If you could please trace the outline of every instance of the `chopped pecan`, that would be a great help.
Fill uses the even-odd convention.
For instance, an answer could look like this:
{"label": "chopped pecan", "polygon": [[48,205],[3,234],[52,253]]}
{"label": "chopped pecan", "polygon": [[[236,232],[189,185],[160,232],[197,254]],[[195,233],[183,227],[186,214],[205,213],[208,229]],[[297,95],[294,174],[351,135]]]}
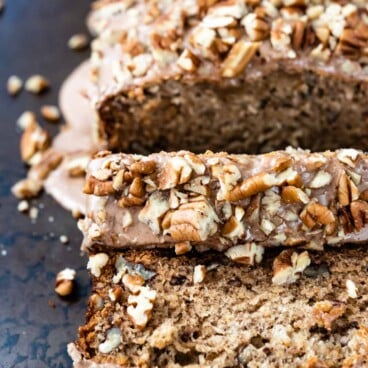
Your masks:
{"label": "chopped pecan", "polygon": [[302,21],[299,20],[295,22],[293,26],[292,43],[293,49],[296,50],[300,49],[303,45],[304,38],[306,25],[304,25],[306,24]]}
{"label": "chopped pecan", "polygon": [[218,192],[217,199],[224,199],[230,201],[236,201],[244,198],[240,190],[240,186],[236,185],[238,181],[241,177],[240,171],[236,165],[230,164],[220,166],[222,165],[216,165],[212,166],[212,175],[219,180],[220,186],[220,191]]}
{"label": "chopped pecan", "polygon": [[183,241],[185,242],[180,242],[175,244],[175,254],[178,255],[182,255],[190,251],[191,251],[192,247],[189,241]]}
{"label": "chopped pecan", "polygon": [[251,41],[260,41],[264,40],[269,36],[270,32],[270,26],[265,18],[260,16],[255,13],[249,13],[243,18],[241,22],[245,29],[247,34],[248,34]]}
{"label": "chopped pecan", "polygon": [[358,201],[353,201],[350,205],[350,209],[354,224],[355,229],[359,231],[368,223],[368,203],[360,200],[356,200]]}
{"label": "chopped pecan", "polygon": [[128,300],[128,305],[127,312],[128,316],[138,330],[143,330],[150,319],[154,303],[156,299],[157,292],[153,290],[147,286],[141,286],[138,295],[129,295]]}
{"label": "chopped pecan", "polygon": [[359,197],[359,193],[358,189],[351,179],[348,176],[345,172],[343,172],[340,177],[338,187],[338,199],[341,206],[347,206],[353,201],[357,200]]}
{"label": "chopped pecan", "polygon": [[264,247],[260,246],[255,243],[245,243],[247,244],[237,245],[232,247],[228,249],[225,253],[226,256],[235,262],[247,265],[253,265],[256,263],[260,263],[262,260],[264,252]]}
{"label": "chopped pecan", "polygon": [[160,189],[164,190],[173,188],[179,184],[183,184],[187,183],[190,179],[192,174],[192,169],[188,162],[182,157],[174,157],[169,160],[160,173],[158,177],[158,184]]}
{"label": "chopped pecan", "polygon": [[317,172],[317,173],[311,181],[308,186],[310,188],[317,189],[325,186],[331,183],[332,179],[332,175],[327,172],[323,170],[321,170]]}
{"label": "chopped pecan", "polygon": [[231,78],[236,76],[243,72],[246,66],[247,66],[258,50],[261,44],[258,42],[248,42],[243,40],[237,42],[232,48],[229,53],[222,66],[222,76]]}
{"label": "chopped pecan", "polygon": [[32,198],[36,197],[40,193],[43,188],[43,186],[41,182],[30,178],[26,178],[19,181],[11,187],[12,194],[16,197],[20,199],[28,198]]}
{"label": "chopped pecan", "polygon": [[139,206],[143,205],[145,201],[144,198],[133,196],[135,195],[129,194],[127,195],[129,196],[124,196],[119,199],[118,202],[118,206],[121,207],[128,207]]}
{"label": "chopped pecan", "polygon": [[194,72],[197,68],[199,64],[199,60],[192,52],[187,49],[182,53],[177,61],[178,66],[184,70],[190,72]]}
{"label": "chopped pecan", "polygon": [[122,168],[122,170],[120,170],[113,176],[112,185],[115,191],[120,191],[123,189],[124,185],[124,176],[125,172]]}
{"label": "chopped pecan", "polygon": [[137,274],[130,274],[128,273],[124,275],[122,279],[123,284],[132,294],[136,294],[140,291],[140,287],[143,286],[145,281],[143,277]]}
{"label": "chopped pecan", "polygon": [[293,283],[298,279],[300,274],[309,266],[311,262],[307,250],[299,254],[292,249],[288,249],[281,252],[275,259],[273,263],[273,275],[272,281],[274,284],[281,285]]}
{"label": "chopped pecan", "polygon": [[21,156],[23,161],[27,163],[31,163],[31,159],[35,156],[36,153],[45,151],[50,145],[51,140],[49,135],[47,131],[41,128],[36,122],[27,126],[24,131],[21,138],[20,145]]}
{"label": "chopped pecan", "polygon": [[243,223],[234,216],[232,216],[225,224],[222,230],[222,235],[226,237],[233,238],[238,238],[243,236],[245,231],[245,228]]}
{"label": "chopped pecan", "polygon": [[263,192],[275,185],[276,181],[275,180],[275,176],[270,174],[261,173],[247,179],[243,180],[240,187],[241,194],[242,194],[244,199],[245,198],[250,197],[258,193]]}
{"label": "chopped pecan", "polygon": [[62,161],[64,157],[59,153],[51,149],[49,149],[43,153],[40,162],[34,165],[30,170],[28,174],[29,177],[35,180],[39,180],[41,181],[47,178],[51,171],[57,168]]}
{"label": "chopped pecan", "polygon": [[282,200],[287,203],[301,203],[306,204],[309,202],[309,198],[305,192],[299,188],[298,188],[294,186],[286,186],[282,188],[281,195]]}
{"label": "chopped pecan", "polygon": [[345,314],[346,310],[346,305],[342,303],[327,301],[319,301],[321,302],[316,302],[313,308],[312,312],[313,322],[319,326],[325,328],[330,331],[332,328],[334,322],[339,318]]}
{"label": "chopped pecan", "polygon": [[155,234],[159,234],[161,229],[160,223],[161,219],[164,215],[169,209],[169,204],[167,199],[159,192],[153,192],[148,199],[144,208],[140,212],[138,216],[138,220],[148,225]]}
{"label": "chopped pecan", "polygon": [[208,239],[208,237],[213,235],[217,230],[217,223],[219,220],[215,211],[205,197],[200,196],[187,203],[180,205],[178,209],[173,212],[169,221],[170,225],[168,229],[164,231],[172,236],[174,241],[203,241]]}
{"label": "chopped pecan", "polygon": [[144,184],[141,178],[139,177],[135,177],[132,182],[129,189],[129,192],[132,196],[140,198],[144,196],[145,192],[144,188]]}

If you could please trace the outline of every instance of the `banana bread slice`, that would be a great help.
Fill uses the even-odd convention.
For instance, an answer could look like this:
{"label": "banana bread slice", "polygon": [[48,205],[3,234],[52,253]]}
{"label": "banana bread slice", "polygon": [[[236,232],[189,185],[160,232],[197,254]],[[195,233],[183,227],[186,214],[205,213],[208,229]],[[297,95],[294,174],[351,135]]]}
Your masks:
{"label": "banana bread slice", "polygon": [[368,95],[368,60],[367,56],[368,38],[367,10],[365,1],[317,1],[303,0],[275,1],[271,0],[253,1],[236,0],[218,1],[181,0],[167,1],[122,0],[116,1],[103,0],[96,3],[89,20],[90,27],[98,35],[92,46],[91,64],[96,87],[91,94],[92,103],[98,114],[98,131],[100,139],[108,144],[109,149],[125,152],[131,151],[141,153],[186,149],[196,152],[203,152],[208,149],[236,153],[266,152],[291,145],[316,151],[346,147],[365,149],[368,144],[368,108],[366,102]]}
{"label": "banana bread slice", "polygon": [[179,255],[193,246],[224,251],[236,245],[252,244],[258,253],[262,247],[287,246],[300,246],[311,249],[323,249],[324,244],[337,245],[344,243],[367,242],[368,200],[368,159],[365,153],[351,149],[344,149],[333,152],[316,153],[300,150],[289,149],[261,155],[230,155],[225,153],[196,155],[187,151],[172,153],[163,152],[147,156],[101,153],[89,164],[85,191],[88,195],[86,217],[80,224],[84,237],[83,248],[90,248],[99,244],[115,248],[174,247]]}
{"label": "banana bread slice", "polygon": [[67,348],[74,361],[74,367],[213,367],[322,368],[328,367],[359,368],[368,367],[368,291],[367,274],[368,254],[365,248],[344,250],[330,249],[325,252],[311,255],[312,263],[295,283],[285,286],[271,285],[272,271],[272,257],[267,257],[262,264],[254,268],[235,264],[215,252],[205,252],[199,256],[194,252],[178,257],[166,250],[129,251],[91,254],[89,264],[93,278],[93,291],[89,301],[85,324],[79,330],[79,339]]}

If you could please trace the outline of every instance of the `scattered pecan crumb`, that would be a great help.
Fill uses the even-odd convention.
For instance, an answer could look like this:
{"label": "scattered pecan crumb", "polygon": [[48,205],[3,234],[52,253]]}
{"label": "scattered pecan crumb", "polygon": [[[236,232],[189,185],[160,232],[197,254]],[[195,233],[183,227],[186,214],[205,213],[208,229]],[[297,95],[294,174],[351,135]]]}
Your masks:
{"label": "scattered pecan crumb", "polygon": [[9,94],[9,95],[14,96],[16,95],[22,90],[23,86],[23,82],[21,78],[15,75],[11,75],[13,76],[10,76],[7,82],[7,90]]}
{"label": "scattered pecan crumb", "polygon": [[76,271],[70,268],[65,268],[64,270],[60,271],[57,275],[56,280],[55,291],[58,295],[63,296],[67,296],[71,294],[73,290],[74,284],[74,280],[76,275]]}
{"label": "scattered pecan crumb", "polygon": [[88,39],[87,35],[86,35],[82,33],[78,33],[70,37],[68,41],[68,47],[73,50],[77,50],[77,51],[85,49],[88,45],[89,42]]}
{"label": "scattered pecan crumb", "polygon": [[33,75],[27,79],[25,84],[25,88],[28,92],[36,94],[39,94],[46,90],[49,86],[49,82],[46,78],[41,75]]}
{"label": "scattered pecan crumb", "polygon": [[69,238],[65,235],[61,235],[59,238],[60,242],[63,244],[68,244],[69,242]]}
{"label": "scattered pecan crumb", "polygon": [[206,267],[203,265],[197,265],[194,267],[193,278],[193,283],[196,284],[201,283],[204,281],[206,274]]}
{"label": "scattered pecan crumb", "polygon": [[28,212],[29,208],[29,202],[25,200],[23,200],[18,203],[17,210],[20,212],[24,212],[22,213]]}
{"label": "scattered pecan crumb", "polygon": [[32,220],[36,220],[38,217],[39,211],[37,207],[31,207],[30,211],[29,212],[29,216],[31,219]]}
{"label": "scattered pecan crumb", "polygon": [[60,118],[60,112],[58,107],[53,105],[43,105],[40,110],[42,117],[48,121],[53,122],[57,122]]}
{"label": "scattered pecan crumb", "polygon": [[16,123],[17,123],[17,126],[23,130],[25,130],[28,126],[32,125],[37,124],[37,122],[36,115],[31,111],[24,111],[19,117]]}
{"label": "scattered pecan crumb", "polygon": [[19,181],[15,184],[12,186],[11,190],[14,196],[21,199],[26,198],[32,198],[38,196],[43,187],[42,185],[43,184],[38,181],[28,178]]}
{"label": "scattered pecan crumb", "polygon": [[293,283],[298,279],[300,274],[310,265],[311,261],[309,255],[307,251],[299,254],[291,249],[282,251],[275,259],[273,265],[273,271],[274,275],[272,279],[272,282],[277,285],[283,285]]}

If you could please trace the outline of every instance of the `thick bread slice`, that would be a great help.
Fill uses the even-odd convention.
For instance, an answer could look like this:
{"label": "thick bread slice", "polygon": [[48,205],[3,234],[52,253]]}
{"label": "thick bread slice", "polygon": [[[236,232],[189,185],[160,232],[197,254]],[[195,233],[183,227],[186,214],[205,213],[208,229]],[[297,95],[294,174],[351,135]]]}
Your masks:
{"label": "thick bread slice", "polygon": [[368,27],[366,19],[366,3],[362,1],[318,1],[302,0],[280,1],[267,0],[257,1],[232,0],[228,1],[164,0],[149,2],[142,0],[98,1],[90,18],[90,26],[98,36],[92,46],[91,66],[96,88],[91,94],[92,104],[99,114],[96,129],[102,142],[107,142],[109,149],[145,153],[164,149],[170,151],[184,149],[201,152],[207,149],[237,153],[250,152],[266,152],[290,145],[318,150],[346,147],[365,149],[368,143],[367,84],[368,80],[367,67]]}
{"label": "thick bread slice", "polygon": [[301,367],[309,368],[326,367],[362,368],[368,366],[368,290],[367,275],[368,253],[363,249],[330,250],[312,256],[312,263],[304,272],[296,283],[284,287],[271,285],[272,271],[272,257],[266,259],[261,265],[254,268],[235,264],[212,252],[175,257],[163,250],[98,253],[90,256],[89,267],[93,275],[93,292],[90,298],[85,326],[80,327],[78,340],[68,347],[76,367],[244,367],[252,368]]}
{"label": "thick bread slice", "polygon": [[325,244],[333,245],[366,242],[368,238],[367,224],[368,220],[368,158],[365,153],[351,149],[344,149],[333,152],[313,153],[307,151],[290,149],[262,155],[230,155],[225,153],[196,155],[187,151],[154,154],[147,156],[101,153],[90,163],[85,188],[88,199],[86,217],[80,224],[84,237],[84,249],[90,248],[97,244],[114,248],[175,247],[179,254],[184,248],[203,247],[224,251],[233,246],[254,243],[258,246],[271,247],[283,245],[322,250]]}

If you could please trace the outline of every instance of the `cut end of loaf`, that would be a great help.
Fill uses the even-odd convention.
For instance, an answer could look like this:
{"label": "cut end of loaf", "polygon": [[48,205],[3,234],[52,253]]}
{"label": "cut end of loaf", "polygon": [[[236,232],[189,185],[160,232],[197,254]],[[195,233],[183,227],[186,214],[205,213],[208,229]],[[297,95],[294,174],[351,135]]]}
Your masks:
{"label": "cut end of loaf", "polygon": [[[89,301],[86,324],[79,329],[79,338],[70,349],[76,367],[167,367],[237,367],[242,366],[255,367],[265,363],[267,367],[315,367],[314,362],[320,363],[322,367],[361,367],[367,365],[368,347],[367,322],[365,316],[367,287],[365,282],[368,257],[366,249],[329,250],[322,254],[312,255],[312,263],[295,283],[285,287],[271,286],[272,270],[271,256],[255,268],[234,264],[219,253],[207,252],[199,256],[195,253],[178,257],[167,251],[133,251],[109,253],[109,261],[102,267],[100,276],[93,279],[93,292]],[[133,288],[135,283],[122,277],[122,264],[127,267],[127,273],[141,274],[140,285],[143,279],[146,296],[152,304],[145,326],[137,326],[129,313],[132,297],[142,294]],[[345,285],[347,279],[352,280],[357,287],[358,298],[351,299]],[[200,267],[202,278],[192,277]]]}
{"label": "cut end of loaf", "polygon": [[108,143],[109,148],[116,151],[141,153],[145,154],[162,150],[171,151],[186,149],[198,153],[208,150],[235,153],[260,153],[284,148],[289,145],[317,151],[349,147],[365,150],[368,144],[368,111],[366,106],[367,94],[366,82],[351,81],[330,75],[326,76],[310,71],[300,71],[285,72],[281,67],[268,71],[266,65],[257,70],[249,70],[245,80],[239,79],[220,83],[206,82],[167,81],[155,86],[155,93],[150,92],[153,87],[142,87],[142,94],[136,98],[121,93],[106,99],[99,105],[100,127],[100,134]]}

